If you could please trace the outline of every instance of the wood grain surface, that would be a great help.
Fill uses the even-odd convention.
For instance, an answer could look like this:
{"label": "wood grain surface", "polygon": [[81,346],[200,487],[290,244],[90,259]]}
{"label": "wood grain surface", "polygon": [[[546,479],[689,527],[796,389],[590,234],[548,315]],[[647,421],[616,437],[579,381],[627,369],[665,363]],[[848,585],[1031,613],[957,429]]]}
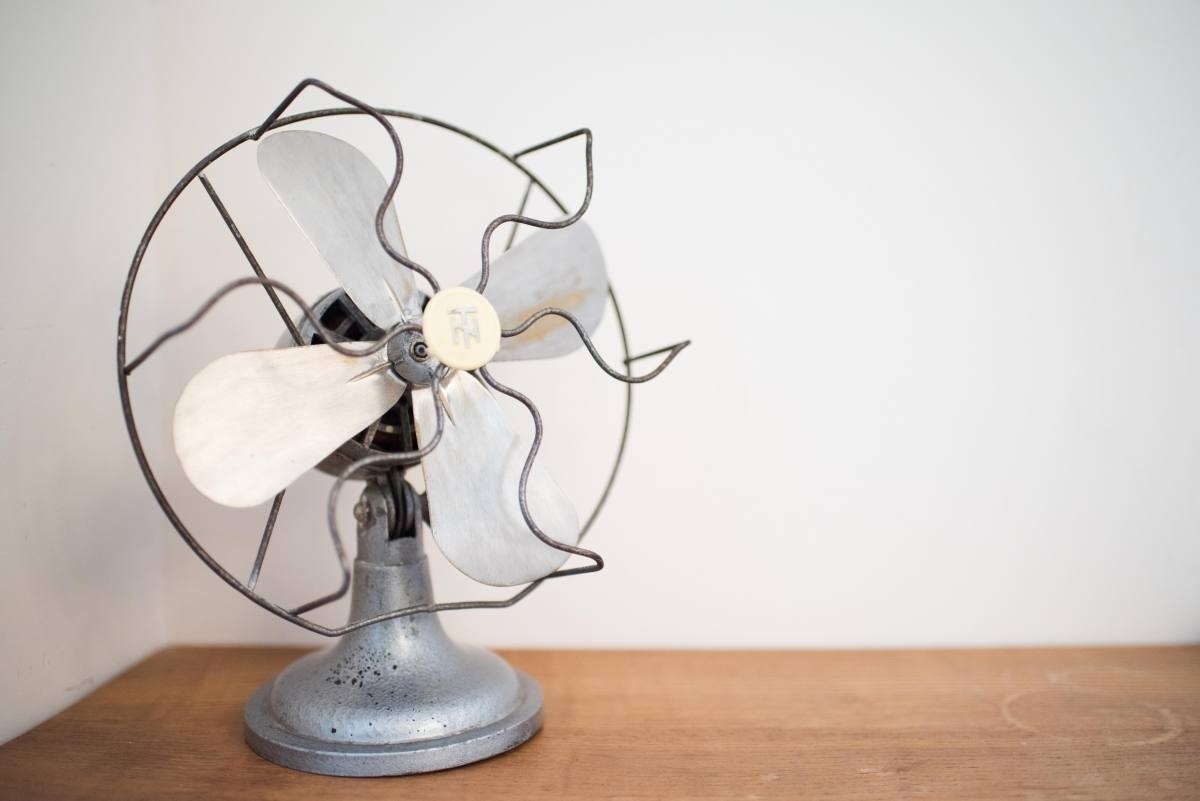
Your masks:
{"label": "wood grain surface", "polygon": [[0,797],[16,799],[368,799],[898,799],[1200,799],[1200,647],[850,652],[507,652],[509,660],[541,681],[546,697],[545,729],[524,747],[487,761],[444,773],[384,779],[339,779],[292,772],[258,758],[242,742],[242,703],[255,687],[302,653],[278,648],[172,648],[156,654],[57,717],[0,748]]}

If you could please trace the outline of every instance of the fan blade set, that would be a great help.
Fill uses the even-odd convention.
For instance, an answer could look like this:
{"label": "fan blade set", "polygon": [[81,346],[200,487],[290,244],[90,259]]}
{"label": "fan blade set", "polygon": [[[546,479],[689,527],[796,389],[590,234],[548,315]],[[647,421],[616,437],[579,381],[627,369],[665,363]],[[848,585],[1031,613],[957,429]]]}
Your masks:
{"label": "fan blade set", "polygon": [[[275,133],[259,141],[257,156],[261,174],[360,310],[382,331],[419,322],[439,379],[424,384],[395,368],[395,354],[382,343],[322,344],[240,352],[217,358],[189,381],[176,406],[173,429],[176,453],[189,480],[204,495],[223,506],[248,507],[267,501],[384,415],[410,389],[419,444],[424,448],[436,437],[438,403],[445,412],[441,439],[422,460],[433,537],[450,562],[472,579],[489,585],[511,586],[535,581],[557,570],[570,555],[533,534],[519,503],[523,491],[530,516],[546,536],[569,547],[579,541],[580,526],[573,504],[544,470],[533,462],[523,490],[520,486],[528,452],[489,389],[471,372],[488,361],[548,358],[567,354],[582,345],[581,332],[561,317],[550,317],[516,335],[501,336],[547,306],[567,311],[590,335],[600,323],[609,285],[597,239],[583,221],[534,233],[493,261],[484,296],[473,292],[479,277],[427,297],[417,288],[414,272],[392,258],[381,245],[375,219],[389,184],[370,160],[350,144],[319,132],[297,130]],[[393,208],[386,209],[381,232],[393,250],[406,253]]]}

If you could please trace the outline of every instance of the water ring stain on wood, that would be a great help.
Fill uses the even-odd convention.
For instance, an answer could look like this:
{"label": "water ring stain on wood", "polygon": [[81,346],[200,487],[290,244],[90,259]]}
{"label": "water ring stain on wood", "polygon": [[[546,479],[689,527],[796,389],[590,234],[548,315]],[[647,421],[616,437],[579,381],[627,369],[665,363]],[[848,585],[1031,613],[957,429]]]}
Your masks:
{"label": "water ring stain on wood", "polygon": [[1021,690],[1011,693],[1000,702],[1001,715],[1013,726],[1037,734],[1063,740],[1097,743],[1115,747],[1149,746],[1173,740],[1183,732],[1182,720],[1167,707],[1155,702],[1160,679],[1152,674],[1118,669],[1086,668],[1046,673],[1048,686]]}

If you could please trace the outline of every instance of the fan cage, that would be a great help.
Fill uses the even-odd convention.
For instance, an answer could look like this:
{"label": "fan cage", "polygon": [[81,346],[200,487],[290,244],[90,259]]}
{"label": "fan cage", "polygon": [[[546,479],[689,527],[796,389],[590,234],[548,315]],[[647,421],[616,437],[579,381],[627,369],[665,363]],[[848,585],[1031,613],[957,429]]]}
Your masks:
{"label": "fan cage", "polygon": [[[121,298],[117,339],[117,370],[122,411],[137,462],[157,503],[189,548],[226,583],[265,610],[314,633],[334,637],[384,621],[413,614],[481,608],[502,608],[514,605],[536,590],[548,577],[539,578],[505,599],[436,603],[402,609],[330,628],[302,617],[306,613],[344,597],[350,588],[350,567],[338,532],[330,529],[342,577],[340,586],[333,592],[288,610],[254,591],[285,493],[280,491],[272,503],[249,578],[244,582],[232,574],[202,546],[167,499],[143,448],[131,400],[128,377],[151,353],[153,346],[131,362],[127,361],[126,337],[133,290],[146,252],[163,220],[184,190],[199,180],[242,251],[260,283],[268,293],[294,339],[299,343],[299,332],[274,290],[294,294],[279,282],[268,279],[203,171],[232,150],[271,131],[326,117],[370,115],[383,124],[398,145],[394,130],[386,118],[404,119],[436,127],[481,145],[522,173],[528,180],[519,211],[513,217],[514,229],[535,187],[565,216],[570,210],[519,158],[570,138],[574,133],[511,154],[478,135],[453,124],[412,112],[370,107],[313,80],[301,83],[263,124],[235,136],[200,159],[170,191],[153,216],[136,248]],[[617,450],[605,486],[580,531],[580,541],[588,533],[602,510],[612,490],[622,462],[628,438],[632,408],[632,383],[625,384],[623,421]],[[301,90],[312,84],[351,104],[282,116],[282,112]],[[610,281],[608,295],[618,329],[626,375],[632,362],[661,351],[631,357],[625,320]],[[163,336],[179,334],[191,324],[185,324]],[[588,195],[590,199],[592,178],[589,152]],[[575,571],[561,571],[558,575],[598,568],[582,568]]]}

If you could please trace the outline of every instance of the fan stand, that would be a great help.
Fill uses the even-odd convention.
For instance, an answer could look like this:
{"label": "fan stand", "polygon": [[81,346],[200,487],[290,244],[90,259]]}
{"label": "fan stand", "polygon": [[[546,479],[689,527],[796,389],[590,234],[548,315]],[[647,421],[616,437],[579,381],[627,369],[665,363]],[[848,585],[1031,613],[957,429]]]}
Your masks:
{"label": "fan stand", "polygon": [[[333,647],[298,659],[255,692],[245,706],[245,738],[252,749],[270,761],[301,771],[338,776],[381,776],[429,772],[475,762],[515,748],[539,731],[543,701],[537,683],[488,650],[456,644],[446,635],[436,613],[423,613],[374,624],[343,635]],[[405,498],[389,497],[388,482],[368,482],[357,507],[358,549],[353,571],[350,619],[356,621],[403,607],[434,602],[428,564],[422,545],[420,516],[395,514]],[[397,536],[391,521],[407,517],[414,522]]]}

